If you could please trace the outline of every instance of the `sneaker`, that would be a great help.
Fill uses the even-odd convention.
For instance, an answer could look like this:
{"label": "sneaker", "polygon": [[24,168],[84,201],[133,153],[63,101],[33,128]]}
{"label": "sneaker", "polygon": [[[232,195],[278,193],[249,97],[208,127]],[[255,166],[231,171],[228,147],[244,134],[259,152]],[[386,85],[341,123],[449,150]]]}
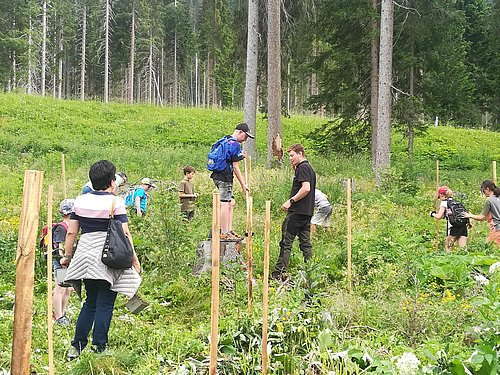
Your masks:
{"label": "sneaker", "polygon": [[70,320],[65,316],[63,316],[55,320],[55,323],[62,326],[65,326],[70,324]]}
{"label": "sneaker", "polygon": [[243,237],[239,235],[232,230],[229,233],[230,236],[234,239],[235,239],[239,240],[243,238]]}
{"label": "sneaker", "polygon": [[73,346],[70,346],[70,349],[68,350],[67,357],[67,361],[71,361],[78,358],[79,357],[81,353],[80,350]]}

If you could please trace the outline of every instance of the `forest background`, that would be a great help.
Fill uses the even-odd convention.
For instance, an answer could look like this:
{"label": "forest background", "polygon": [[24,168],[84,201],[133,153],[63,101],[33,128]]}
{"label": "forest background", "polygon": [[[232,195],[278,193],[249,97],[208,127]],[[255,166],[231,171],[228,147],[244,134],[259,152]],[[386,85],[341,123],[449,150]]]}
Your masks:
{"label": "forest background", "polygon": [[[207,107],[242,108],[245,83],[248,2],[243,0],[76,0],[11,0],[0,3],[0,86],[6,91],[36,92],[60,98],[76,98]],[[403,0],[394,4],[393,93],[400,118],[408,118],[408,113],[417,112],[433,123],[435,119],[461,126],[497,127],[500,102],[500,74],[498,68],[500,49],[500,3],[492,0]],[[370,104],[370,48],[372,37],[379,33],[375,26],[380,18],[377,2],[368,0],[331,1],[315,0],[282,0],[281,5],[281,48],[282,108],[284,113],[310,112],[368,120]],[[258,107],[266,113],[267,77],[267,2],[258,1]]]}

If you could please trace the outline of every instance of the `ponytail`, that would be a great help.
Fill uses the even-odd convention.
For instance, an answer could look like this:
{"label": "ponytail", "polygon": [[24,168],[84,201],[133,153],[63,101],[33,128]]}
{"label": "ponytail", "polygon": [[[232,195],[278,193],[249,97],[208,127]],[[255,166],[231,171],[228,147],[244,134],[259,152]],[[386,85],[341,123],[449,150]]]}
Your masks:
{"label": "ponytail", "polygon": [[496,197],[500,197],[500,187],[496,186],[496,184],[491,180],[484,180],[481,185],[481,189],[483,190],[483,189],[487,188],[493,192],[493,193]]}

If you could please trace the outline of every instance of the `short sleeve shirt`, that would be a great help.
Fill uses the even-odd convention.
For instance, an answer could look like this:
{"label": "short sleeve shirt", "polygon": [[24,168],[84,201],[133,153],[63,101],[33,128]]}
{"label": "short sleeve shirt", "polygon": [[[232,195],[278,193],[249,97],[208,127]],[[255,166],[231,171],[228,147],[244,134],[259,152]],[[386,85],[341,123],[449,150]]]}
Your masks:
{"label": "short sleeve shirt", "polygon": [[120,220],[123,224],[128,222],[124,200],[120,197],[115,197],[111,192],[95,191],[90,193],[81,195],[76,198],[73,210],[71,214],[71,220],[78,220],[79,224],[81,228],[82,234],[100,231],[107,231],[110,216],[110,212],[113,201],[116,198],[114,213],[114,218]]}
{"label": "short sleeve shirt", "polygon": [[135,190],[134,195],[134,201],[133,205],[135,208],[135,201],[138,196],[140,199],[140,208],[142,212],[146,212],[147,200],[147,195],[145,191],[142,187],[139,187]]}
{"label": "short sleeve shirt", "polygon": [[[194,194],[194,187],[191,181],[190,181],[186,178],[185,178],[180,182],[179,187],[179,193],[190,194]],[[180,198],[181,207],[181,211],[192,211],[194,210],[194,206],[195,198]]]}
{"label": "short sleeve shirt", "polygon": [[500,197],[492,196],[487,199],[484,204],[482,213],[485,217],[486,216],[491,212],[491,216],[495,230],[500,230]]}
{"label": "short sleeve shirt", "polygon": [[296,168],[291,190],[290,197],[292,197],[299,191],[302,186],[302,182],[309,182],[310,186],[310,190],[306,196],[293,204],[292,205],[289,210],[297,214],[309,216],[313,216],[314,212],[315,195],[316,177],[315,173],[313,169],[307,160],[303,160]]}
{"label": "short sleeve shirt", "polygon": [[210,176],[212,179],[227,182],[233,182],[233,170],[232,163],[235,162],[240,161],[244,159],[241,146],[238,141],[230,136],[226,136],[228,139],[228,147],[227,158],[226,158],[228,166],[224,171],[220,172],[215,171]]}

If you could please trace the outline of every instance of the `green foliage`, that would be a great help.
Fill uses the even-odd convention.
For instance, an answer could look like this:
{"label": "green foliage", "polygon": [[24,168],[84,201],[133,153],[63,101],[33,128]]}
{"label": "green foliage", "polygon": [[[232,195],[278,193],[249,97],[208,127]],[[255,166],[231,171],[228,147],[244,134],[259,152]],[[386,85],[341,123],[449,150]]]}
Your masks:
{"label": "green foliage", "polygon": [[[314,259],[305,266],[298,246],[292,249],[289,284],[271,282],[269,290],[269,374],[317,373],[321,372],[395,374],[406,352],[414,353],[421,362],[417,370],[423,373],[426,367],[439,374],[466,367],[474,374],[496,371],[494,354],[498,347],[498,274],[488,274],[489,267],[500,259],[498,249],[483,243],[489,229],[485,223],[474,224],[467,248],[443,255],[444,222],[438,222],[441,248],[434,250],[435,223],[427,214],[435,205],[435,155],[442,155],[441,180],[462,194],[463,202],[476,214],[484,204],[477,188],[481,180],[490,176],[491,160],[497,157],[498,134],[437,127],[416,138],[414,164],[409,168],[400,134],[393,138],[393,167],[380,189],[374,186],[369,157],[362,155],[321,154],[313,148],[316,141],[305,137],[324,122],[322,118],[295,117],[284,119],[284,144],[302,142],[318,177],[318,187],[327,194],[334,207],[331,229],[320,228],[313,238]],[[9,368],[12,336],[16,246],[20,212],[24,169],[39,169],[45,172],[39,225],[46,220],[45,196],[49,182],[55,185],[54,208],[62,197],[60,178],[61,151],[65,153],[68,196],[77,195],[88,178],[88,167],[98,158],[109,158],[135,182],[145,176],[155,179],[159,188],[151,192],[146,218],[130,217],[129,225],[144,272],[140,293],[151,305],[137,316],[126,311],[124,297],[118,297],[109,335],[111,352],[103,357],[86,350],[78,361],[67,363],[64,359],[73,334],[73,327],[54,326],[56,374],[192,374],[208,372],[211,290],[210,273],[195,278],[192,273],[197,244],[206,238],[211,226],[213,184],[204,165],[211,142],[232,130],[243,114],[236,112],[57,101],[49,98],[0,94],[0,105],[7,115],[5,129],[0,129],[0,188],[9,194],[0,195],[0,271],[0,368]],[[252,314],[247,314],[247,277],[244,264],[221,264],[219,374],[260,374],[262,327],[262,286],[264,249],[264,203],[271,200],[271,267],[278,255],[283,213],[279,207],[288,198],[293,172],[287,165],[280,169],[266,170],[262,159],[252,160],[254,292]],[[45,259],[37,255],[35,265],[32,370],[42,374],[47,363],[47,288]],[[194,221],[184,224],[179,213],[177,184],[182,178],[182,166],[188,163],[196,167],[195,189],[199,194]],[[347,280],[346,196],[345,181],[349,176],[355,179],[352,197],[352,293]],[[236,185],[235,229],[241,233],[245,227],[244,195]],[[262,156],[266,150],[265,124],[261,120],[257,126],[257,150]],[[73,323],[77,318],[80,302],[73,294],[67,314]],[[479,273],[489,279],[489,285],[479,285],[475,278]],[[454,169],[458,159],[471,168]],[[425,350],[433,354],[435,359],[426,357]]]}
{"label": "green foliage", "polygon": [[371,130],[370,126],[365,122],[356,121],[347,119],[337,119],[328,122],[320,128],[313,131],[307,136],[314,142],[313,147],[317,152],[325,155],[334,154],[344,154],[348,155],[365,153],[370,149]]}

